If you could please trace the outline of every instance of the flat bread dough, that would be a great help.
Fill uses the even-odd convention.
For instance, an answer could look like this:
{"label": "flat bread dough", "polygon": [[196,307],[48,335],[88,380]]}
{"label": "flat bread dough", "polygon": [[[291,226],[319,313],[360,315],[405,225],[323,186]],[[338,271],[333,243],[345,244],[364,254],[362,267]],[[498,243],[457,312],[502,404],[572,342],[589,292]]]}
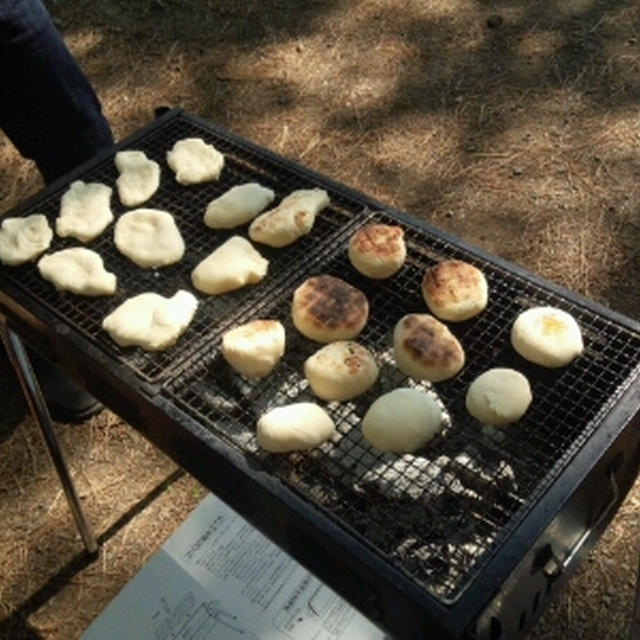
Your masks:
{"label": "flat bread dough", "polygon": [[381,396],[371,404],[362,421],[361,427],[364,438],[377,449],[387,452],[402,453],[412,453],[424,446],[442,429],[442,411],[436,400],[423,391],[413,388],[399,388]]}
{"label": "flat bread dough", "polygon": [[185,244],[173,217],[170,213],[156,209],[140,208],[125,213],[117,219],[114,229],[114,242],[119,251],[141,267],[146,268],[154,268],[174,264],[182,259],[185,249]]}
{"label": "flat bread dough", "polygon": [[555,307],[544,306],[529,309],[523,312],[516,318],[511,331],[511,341],[514,348],[523,358],[545,367],[552,368],[562,367],[567,365],[583,352],[584,347],[582,335],[579,325],[571,314]]}
{"label": "flat bread dough", "polygon": [[56,233],[61,237],[73,237],[82,242],[88,242],[99,236],[114,219],[110,204],[112,188],[100,183],[86,183],[78,179],[72,183],[69,188],[62,196],[59,216],[56,220]]}
{"label": "flat bread dough", "polygon": [[50,282],[59,290],[69,291],[78,295],[95,296],[111,295],[115,293],[117,282],[116,275],[106,270],[101,256],[94,251],[83,247],[73,247],[45,255],[38,261],[37,266],[41,276],[46,280]]}
{"label": "flat bread dough", "polygon": [[277,248],[287,246],[310,232],[315,222],[316,215],[330,203],[327,191],[317,188],[311,189],[294,191],[282,200],[278,206],[260,215],[254,219],[249,228],[249,236],[251,240]]}
{"label": "flat bread dough", "polygon": [[4,265],[15,266],[34,260],[50,246],[53,236],[53,232],[46,217],[40,213],[22,217],[3,218],[0,228],[0,260]]}
{"label": "flat bread dough", "polygon": [[279,321],[268,319],[257,319],[236,327],[226,332],[222,337],[221,352],[226,361],[237,371],[248,378],[263,378],[270,374],[285,352],[285,329]]}
{"label": "flat bread dough", "polygon": [[194,287],[205,294],[216,295],[237,289],[249,284],[255,284],[261,281],[267,273],[269,263],[243,236],[233,236],[215,250],[195,267],[191,274],[191,280]]}
{"label": "flat bread dough", "polygon": [[394,353],[397,367],[405,374],[414,378],[434,382],[446,380],[456,375],[463,367],[465,360],[464,350],[457,339],[450,331],[448,327],[429,314],[408,314],[399,320],[395,326],[393,335]]}
{"label": "flat bread dough", "polygon": [[130,207],[139,205],[150,199],[157,190],[160,183],[160,165],[153,160],[149,159],[143,151],[131,150],[117,152],[115,156],[115,164],[120,174],[116,181],[116,185],[120,200],[123,205]]}
{"label": "flat bread dough", "polygon": [[483,373],[473,380],[468,389],[466,396],[466,407],[469,413],[482,423],[494,426],[503,426],[517,421],[524,415],[532,401],[532,395],[529,382],[523,374],[513,369],[507,368],[493,368]]}
{"label": "flat bread dough", "polygon": [[168,165],[175,174],[176,181],[184,186],[217,180],[221,173],[224,166],[224,156],[212,144],[208,144],[202,138],[186,138],[176,142],[166,156]]}
{"label": "flat bread dough", "polygon": [[329,275],[321,275],[308,278],[294,291],[291,312],[294,325],[305,337],[324,344],[338,340],[350,340],[355,338],[365,326],[369,316],[369,303],[364,293],[343,280]]}
{"label": "flat bread dough", "polygon": [[128,299],[103,319],[102,328],[109,333],[112,339],[120,346],[138,346],[147,351],[160,351],[174,344],[186,329],[194,316],[198,303],[194,295],[184,290],[179,290],[174,296],[168,298],[152,292],[143,293]]}
{"label": "flat bread dough", "polygon": [[478,314],[485,309],[488,301],[488,286],[484,274],[476,267],[466,262],[458,260],[445,260],[427,269],[422,282],[422,293],[429,310],[437,317],[443,320],[454,322],[460,322],[471,318]]}
{"label": "flat bread dough", "polygon": [[330,401],[343,401],[356,397],[371,388],[378,378],[379,368],[371,352],[363,346],[354,341],[336,341],[322,347],[307,359],[304,364],[304,373],[314,394],[322,399]]}
{"label": "flat bread dough", "polygon": [[257,423],[257,443],[268,452],[281,453],[299,450],[308,450],[331,438],[335,432],[335,424],[327,412],[315,403],[307,402],[299,402],[275,408],[261,416]]}
{"label": "flat bread dough", "polygon": [[273,190],[254,182],[238,185],[233,187],[209,203],[204,215],[204,223],[209,227],[215,229],[230,229],[250,222],[274,200],[275,194]]}
{"label": "flat bread dough", "polygon": [[404,230],[399,225],[369,224],[360,228],[351,236],[348,247],[348,256],[351,263],[356,270],[368,277],[374,279],[384,279],[389,278],[399,271],[406,259],[406,246],[404,240]]}

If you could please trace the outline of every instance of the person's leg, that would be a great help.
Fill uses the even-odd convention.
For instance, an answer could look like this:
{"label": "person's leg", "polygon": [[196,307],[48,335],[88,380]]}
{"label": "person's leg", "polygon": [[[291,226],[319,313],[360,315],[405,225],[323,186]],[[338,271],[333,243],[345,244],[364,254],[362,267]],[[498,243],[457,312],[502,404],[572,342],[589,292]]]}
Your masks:
{"label": "person's leg", "polygon": [[[101,111],[99,100],[85,75],[69,51],[40,0],[0,0],[0,127],[24,157],[34,160],[46,184],[50,183],[113,144],[111,129]],[[53,418],[64,421],[76,421],[86,418],[101,408],[100,403],[62,374],[50,363],[29,349],[30,356]],[[16,416],[7,416],[3,423],[9,426]],[[7,358],[4,349],[0,347],[0,358]],[[0,411],[0,431],[4,418]]]}
{"label": "person's leg", "polygon": [[0,0],[0,126],[22,155],[35,161],[45,181],[49,183],[90,158],[98,151],[113,144],[113,137],[109,126],[101,111],[100,103],[88,80],[64,43],[50,17],[40,0]]}

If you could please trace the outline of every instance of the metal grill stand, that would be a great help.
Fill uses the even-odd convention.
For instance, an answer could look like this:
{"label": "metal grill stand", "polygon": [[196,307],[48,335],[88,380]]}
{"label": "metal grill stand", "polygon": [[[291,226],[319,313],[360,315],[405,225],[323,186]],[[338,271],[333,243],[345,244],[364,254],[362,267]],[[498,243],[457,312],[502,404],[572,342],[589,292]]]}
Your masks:
{"label": "metal grill stand", "polygon": [[8,328],[6,318],[0,315],[0,333],[9,358],[13,366],[32,414],[41,431],[57,472],[74,519],[88,553],[93,553],[97,551],[98,545],[80,504],[77,493],[64,458],[58,439],[52,426],[51,419],[47,406],[24,345],[18,336]]}
{"label": "metal grill stand", "polygon": [[[569,292],[368,197],[179,110],[170,111],[116,147],[141,150],[160,164],[163,178],[149,205],[173,213],[188,248],[182,262],[157,270],[132,269],[130,261],[116,250],[111,233],[103,234],[90,245],[119,278],[115,297],[81,297],[59,293],[31,264],[18,269],[0,267],[0,308],[20,336],[74,373],[94,395],[357,608],[397,638],[522,638],[569,572],[564,565],[574,563],[600,531],[585,536],[585,529],[604,526],[634,480],[640,458],[640,324]],[[331,203],[317,218],[312,232],[286,248],[263,248],[270,272],[262,283],[220,296],[200,296],[198,312],[177,344],[161,353],[118,347],[101,327],[101,321],[120,301],[149,290],[167,296],[190,285],[190,271],[235,231],[208,232],[201,218],[209,202],[232,186],[258,181],[282,198],[296,189],[319,187],[328,191]],[[360,418],[377,395],[410,383],[395,366],[389,340],[395,323],[406,312],[425,312],[420,286],[425,269],[443,259],[460,259],[478,266],[486,275],[491,293],[488,308],[473,321],[453,327],[467,355],[465,368],[453,380],[421,388],[436,393],[447,415],[446,433],[417,456],[395,457],[372,450],[359,431]],[[310,397],[302,364],[317,347],[291,327],[290,302],[294,290],[305,278],[323,273],[343,278],[366,294],[372,311],[359,340],[380,357],[381,374],[375,388],[353,402],[327,406],[337,425],[337,438],[304,455],[268,456],[256,445],[255,424],[260,414],[276,405]],[[509,330],[518,313],[534,306],[557,306],[574,315],[585,336],[585,353],[568,367],[551,373],[523,360],[511,346]],[[485,431],[467,412],[463,397],[475,376],[496,365],[520,369],[530,380],[535,401],[520,423],[498,433]],[[234,326],[258,317],[280,319],[287,331],[287,352],[273,377],[250,383],[229,369],[218,351],[222,333]],[[354,230],[367,223],[400,224],[405,232],[407,262],[392,282],[367,280],[349,264],[346,247]],[[166,164],[166,153],[178,139],[200,136],[226,156],[220,180],[186,189],[179,185]],[[13,216],[41,212],[52,222],[59,212],[60,198],[74,179],[112,184],[118,179],[112,150],[87,163],[12,212]],[[51,251],[69,247],[68,239],[54,238]],[[114,198],[114,216],[125,210]],[[616,469],[615,486],[608,480],[611,468]]]}

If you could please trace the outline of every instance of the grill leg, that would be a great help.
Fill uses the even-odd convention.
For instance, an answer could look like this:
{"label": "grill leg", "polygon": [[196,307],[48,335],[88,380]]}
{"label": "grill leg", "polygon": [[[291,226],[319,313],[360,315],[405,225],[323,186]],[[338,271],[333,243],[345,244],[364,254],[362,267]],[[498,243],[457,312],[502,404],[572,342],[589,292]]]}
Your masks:
{"label": "grill leg", "polygon": [[75,522],[88,552],[93,553],[98,550],[98,545],[84,514],[66,464],[56,435],[53,429],[48,409],[25,348],[19,337],[7,327],[6,322],[0,321],[0,332],[8,355],[14,367],[21,386],[33,416],[40,428],[59,477]]}

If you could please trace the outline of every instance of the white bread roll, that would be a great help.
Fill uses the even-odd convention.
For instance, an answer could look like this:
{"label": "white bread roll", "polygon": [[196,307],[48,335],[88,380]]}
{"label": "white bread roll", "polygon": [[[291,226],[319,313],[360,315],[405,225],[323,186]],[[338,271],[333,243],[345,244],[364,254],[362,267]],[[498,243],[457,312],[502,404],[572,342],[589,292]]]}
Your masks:
{"label": "white bread roll", "polygon": [[138,206],[152,197],[159,187],[161,171],[158,163],[148,158],[143,151],[132,150],[118,151],[115,156],[115,164],[119,172],[119,176],[116,181],[116,185],[120,200],[126,207]]}
{"label": "white bread roll", "polygon": [[140,208],[123,213],[118,219],[114,227],[114,242],[119,251],[139,266],[145,268],[154,268],[174,264],[182,259],[185,249],[185,244],[173,216],[165,211],[147,208]]}
{"label": "white bread roll", "polygon": [[304,336],[321,343],[353,339],[362,331],[368,319],[369,305],[366,296],[358,289],[339,278],[326,275],[310,277],[294,291],[292,306],[292,319],[295,326]]}
{"label": "white bread roll", "polygon": [[414,378],[436,382],[448,379],[456,375],[464,367],[465,357],[464,350],[457,339],[446,326],[429,314],[408,314],[399,320],[395,327],[393,336],[394,352],[397,367],[405,374]]}
{"label": "white bread roll", "polygon": [[494,426],[503,426],[518,421],[527,410],[532,400],[532,395],[529,382],[523,374],[513,369],[507,368],[493,368],[478,376],[469,386],[466,397],[466,407],[469,413],[482,423]]}
{"label": "white bread roll", "polygon": [[344,401],[362,394],[374,384],[378,377],[379,369],[371,352],[363,346],[353,341],[336,341],[322,347],[306,360],[304,364],[304,373],[314,394],[320,398],[330,401]]}
{"label": "white bread roll", "polygon": [[406,248],[403,229],[396,225],[370,224],[364,226],[354,233],[350,239],[348,247],[348,256],[353,267],[367,277],[374,279],[385,279],[394,275],[404,264],[406,257]]}
{"label": "white bread roll", "polygon": [[81,180],[75,180],[61,197],[59,214],[55,222],[56,234],[61,237],[73,237],[84,243],[88,242],[99,236],[114,219],[110,204],[112,188],[102,183],[86,183]]}
{"label": "white bread roll", "polygon": [[225,242],[204,259],[192,270],[191,277],[192,283],[195,288],[207,294],[214,295],[220,294],[237,289],[249,284],[255,284],[261,281],[267,272],[269,262],[242,236],[233,236]]}
{"label": "white bread roll", "polygon": [[283,326],[278,320],[258,319],[236,327],[226,332],[222,337],[221,352],[226,361],[241,374],[249,378],[262,378],[270,374],[285,352],[285,331]]}
{"label": "white bread roll", "polygon": [[447,260],[430,267],[425,273],[422,283],[422,291],[425,302],[432,313],[440,319],[455,322],[464,321],[476,315],[485,309],[488,301],[488,285],[483,273],[471,264],[458,260]]}
{"label": "white bread roll", "polygon": [[142,293],[126,300],[103,319],[102,328],[109,333],[112,339],[120,346],[138,346],[149,351],[161,351],[174,344],[190,324],[198,305],[197,299],[188,291],[180,290],[170,298],[151,292]]}
{"label": "white bread roll", "polygon": [[176,181],[184,186],[206,182],[218,179],[224,166],[224,156],[213,145],[206,143],[202,138],[186,138],[177,141],[166,155],[167,164],[175,174]]}
{"label": "white bread roll", "polygon": [[38,261],[37,265],[40,275],[46,280],[52,283],[59,290],[66,290],[79,295],[96,296],[111,295],[115,293],[117,282],[116,275],[106,270],[101,256],[94,251],[83,247],[71,247],[44,256]]}
{"label": "white bread roll", "polygon": [[412,388],[398,388],[379,397],[369,408],[362,421],[362,433],[366,440],[378,449],[388,452],[403,453],[412,453],[426,444],[442,429],[442,411],[434,399],[423,391]]}
{"label": "white bread roll", "polygon": [[295,191],[288,195],[277,207],[261,214],[253,220],[249,228],[249,236],[252,241],[278,248],[289,245],[310,232],[315,222],[316,215],[329,204],[329,198],[326,191],[318,188]]}
{"label": "white bread roll", "polygon": [[204,223],[209,227],[215,229],[230,229],[244,224],[252,220],[267,206],[274,200],[275,194],[272,190],[254,182],[234,186],[220,196],[209,203],[204,214]]}
{"label": "white bread roll", "polygon": [[308,450],[331,438],[335,431],[335,424],[326,411],[313,402],[299,402],[275,408],[261,416],[257,423],[257,443],[268,452],[281,453],[299,450]]}
{"label": "white bread roll", "polygon": [[584,346],[580,328],[573,316],[566,312],[554,307],[533,307],[523,312],[516,318],[511,331],[511,341],[514,348],[521,356],[530,361],[549,368],[556,368],[568,365],[573,360],[582,353]]}
{"label": "white bread roll", "polygon": [[12,217],[2,219],[0,227],[0,261],[4,264],[10,266],[16,266],[35,259],[50,246],[53,236],[53,231],[49,225],[47,218],[42,214],[33,214],[25,217]]}

